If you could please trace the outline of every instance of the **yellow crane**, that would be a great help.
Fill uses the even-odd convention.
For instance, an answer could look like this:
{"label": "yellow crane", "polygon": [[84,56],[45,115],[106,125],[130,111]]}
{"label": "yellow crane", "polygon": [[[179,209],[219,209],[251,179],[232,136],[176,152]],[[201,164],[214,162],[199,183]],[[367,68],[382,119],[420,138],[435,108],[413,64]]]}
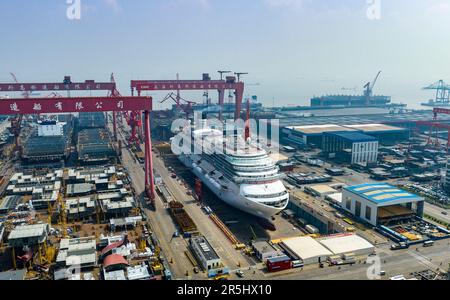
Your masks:
{"label": "yellow crane", "polygon": [[58,201],[60,209],[59,224],[62,228],[62,234],[63,238],[67,238],[68,237],[67,232],[67,228],[66,230],[67,225],[66,220],[67,218],[65,206],[65,202],[64,201],[61,192],[58,197]]}
{"label": "yellow crane", "polygon": [[48,223],[51,227],[52,221],[53,208],[50,199],[48,202]]}

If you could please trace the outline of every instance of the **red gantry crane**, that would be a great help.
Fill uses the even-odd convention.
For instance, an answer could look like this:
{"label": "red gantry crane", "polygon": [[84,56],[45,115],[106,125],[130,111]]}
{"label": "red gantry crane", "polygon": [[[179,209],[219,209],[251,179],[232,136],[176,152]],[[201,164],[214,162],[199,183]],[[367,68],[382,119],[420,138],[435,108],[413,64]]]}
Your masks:
{"label": "red gantry crane", "polygon": [[[146,194],[152,203],[154,204],[155,191],[151,153],[150,113],[152,110],[152,97],[126,97],[110,96],[108,97],[75,97],[71,98],[67,97],[27,98],[11,98],[0,100],[0,115],[26,115],[39,113],[44,114],[67,113],[96,112],[106,112],[143,111],[145,115],[145,182]],[[0,84],[0,91],[20,91],[22,85],[27,91],[36,90],[100,90],[105,89],[113,91],[116,85],[112,83],[96,83],[92,81],[82,83],[72,83],[62,84],[58,83],[50,84],[43,83],[35,84]]]}
{"label": "red gantry crane", "polygon": [[236,76],[227,76],[225,80],[211,80],[208,74],[203,74],[203,80],[135,80],[131,81],[131,91],[133,96],[136,91],[139,96],[144,91],[187,91],[198,90],[200,91],[215,90],[219,91],[219,103],[220,108],[219,115],[219,119],[222,119],[224,102],[224,95],[226,90],[234,90],[236,100],[235,119],[239,119],[241,110],[244,90],[244,83],[236,80]]}
{"label": "red gantry crane", "polygon": [[[450,109],[442,108],[434,108],[433,111],[433,121],[417,121],[415,122],[416,126],[425,126],[430,127],[430,131],[428,140],[427,145],[432,145],[436,147],[440,147],[441,145],[439,141],[439,137],[437,133],[437,129],[443,129],[448,131],[447,141],[447,145],[446,146],[448,152],[450,149],[450,125],[441,123],[438,120],[438,114],[445,114],[450,115]],[[433,131],[436,131],[436,135],[434,141],[433,140],[432,135]]]}
{"label": "red gantry crane", "polygon": [[[57,92],[67,91],[68,93],[71,91],[104,91],[104,90],[112,92],[116,89],[116,84],[112,82],[108,83],[99,83],[92,80],[87,80],[84,82],[76,83],[72,82],[70,76],[65,76],[62,82],[50,83],[19,83],[15,75],[12,72],[11,75],[15,82],[13,83],[4,83],[0,84],[0,92],[21,92],[24,99],[31,99],[32,92],[37,91],[54,92],[49,96],[54,98],[54,95],[58,95]],[[15,141],[16,149],[19,149],[18,138],[20,134],[20,127],[23,114],[15,114],[18,116],[12,119],[11,124],[12,132],[15,137]],[[40,114],[41,113],[38,108],[34,114]]]}
{"label": "red gantry crane", "polygon": [[[14,151],[16,151],[20,149],[19,141],[19,137],[21,132],[21,127],[23,116],[21,115],[14,115],[16,116],[10,118],[11,126],[10,131],[14,136]],[[21,90],[23,91],[22,96],[25,98],[30,98],[31,92],[25,90]],[[16,77],[14,73],[11,72],[10,74],[13,79],[15,83],[19,84],[19,82]]]}

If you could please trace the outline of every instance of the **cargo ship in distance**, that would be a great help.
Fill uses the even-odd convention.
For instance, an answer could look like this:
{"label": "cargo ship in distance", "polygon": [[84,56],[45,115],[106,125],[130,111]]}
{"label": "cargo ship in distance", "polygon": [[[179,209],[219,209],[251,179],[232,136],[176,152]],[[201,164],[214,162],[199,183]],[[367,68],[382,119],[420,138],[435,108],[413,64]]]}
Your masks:
{"label": "cargo ship in distance", "polygon": [[[178,155],[178,159],[187,167],[219,198],[226,203],[238,209],[266,220],[270,220],[270,218],[286,208],[289,201],[289,194],[281,180],[281,174],[278,168],[265,150],[249,141],[244,141],[243,137],[237,135],[229,137],[224,136],[222,131],[204,126],[200,129],[191,129],[191,137],[182,132],[178,133],[181,137],[180,148],[184,149],[183,154]],[[187,143],[184,141],[193,141]]]}

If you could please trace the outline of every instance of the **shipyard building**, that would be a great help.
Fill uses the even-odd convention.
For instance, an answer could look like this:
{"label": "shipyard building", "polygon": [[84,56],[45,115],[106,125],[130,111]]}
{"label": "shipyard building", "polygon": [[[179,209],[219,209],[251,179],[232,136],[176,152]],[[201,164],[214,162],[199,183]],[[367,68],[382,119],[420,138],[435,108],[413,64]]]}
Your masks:
{"label": "shipyard building", "polygon": [[424,198],[410,193],[388,184],[382,183],[372,183],[346,187],[343,188],[341,207],[346,211],[358,218],[374,226],[386,224],[391,222],[410,219],[415,216],[422,217],[424,212]]}
{"label": "shipyard building", "polygon": [[328,132],[323,135],[322,151],[330,158],[337,158],[342,161],[352,164],[368,164],[377,162],[378,154],[378,139],[374,137],[358,132],[338,132],[328,133]]}
{"label": "shipyard building", "polygon": [[291,145],[298,147],[311,146],[321,148],[323,141],[323,137],[325,133],[344,132],[358,132],[377,138],[380,143],[389,145],[402,140],[406,140],[410,134],[408,129],[382,124],[377,124],[372,124],[342,125],[330,124],[295,126],[288,126],[283,128],[281,132],[281,143]]}

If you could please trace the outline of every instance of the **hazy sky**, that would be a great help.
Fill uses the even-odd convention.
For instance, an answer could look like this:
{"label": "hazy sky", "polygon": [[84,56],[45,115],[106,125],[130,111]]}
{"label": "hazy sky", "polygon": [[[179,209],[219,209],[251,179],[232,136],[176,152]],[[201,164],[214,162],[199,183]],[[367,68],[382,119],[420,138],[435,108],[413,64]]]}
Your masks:
{"label": "hazy sky", "polygon": [[[9,72],[14,72],[22,81],[58,81],[70,74],[74,80],[94,79],[100,81],[108,81],[110,72],[115,72],[122,94],[129,94],[129,79],[174,79],[177,72],[185,79],[201,78],[201,73],[208,72],[215,78],[219,69],[250,72],[245,78],[246,83],[260,83],[260,86],[247,86],[246,94],[256,94],[266,105],[272,105],[273,99],[279,104],[307,104],[311,96],[332,93],[354,93],[341,88],[354,89],[361,94],[364,83],[373,79],[379,70],[383,71],[374,93],[392,95],[395,102],[419,103],[432,97],[432,93],[421,91],[421,87],[441,79],[450,82],[450,0],[82,0],[81,20],[69,20],[66,15],[67,5],[66,0],[15,0],[0,2],[0,81],[10,81]],[[371,20],[367,17],[368,1],[381,1],[381,20]]]}

